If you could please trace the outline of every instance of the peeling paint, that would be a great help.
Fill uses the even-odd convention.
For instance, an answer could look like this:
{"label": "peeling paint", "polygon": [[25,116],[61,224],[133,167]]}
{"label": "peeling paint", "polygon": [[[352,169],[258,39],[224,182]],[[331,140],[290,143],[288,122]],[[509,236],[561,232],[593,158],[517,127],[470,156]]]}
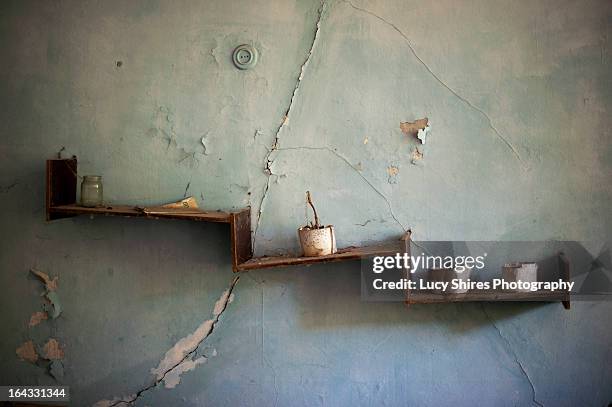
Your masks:
{"label": "peeling paint", "polygon": [[202,155],[206,155],[205,156],[210,154],[208,150],[207,143],[208,142],[207,139],[209,135],[209,133],[207,133],[200,138],[200,142],[203,148]]}
{"label": "peeling paint", "polygon": [[[289,114],[285,110],[313,37],[319,1],[275,4],[264,11],[254,3],[245,5],[237,18],[233,5],[222,2],[211,7],[138,1],[113,12],[103,5],[76,9],[60,1],[52,7],[5,7],[6,37],[18,39],[5,45],[6,122],[11,135],[1,147],[7,167],[0,189],[6,193],[4,230],[22,229],[5,243],[6,307],[8,360],[5,378],[31,376],[38,383],[48,383],[44,365],[62,364],[41,360],[47,336],[52,335],[64,346],[66,375],[77,406],[105,398],[131,399],[154,378],[149,374],[170,347],[211,317],[213,305],[232,277],[217,233],[229,233],[226,225],[189,225],[128,223],[120,218],[92,222],[79,218],[41,223],[41,205],[28,204],[41,182],[41,165],[30,162],[44,133],[43,149],[51,159],[64,143],[63,158],[78,153],[80,171],[101,170],[108,181],[108,198],[134,203],[178,198],[190,180],[189,194],[206,197],[207,209],[244,207],[242,184],[250,185],[253,227],[268,174],[271,178],[256,237],[262,255],[297,244],[292,224],[302,218],[293,194],[309,178],[332,199],[327,208],[338,215],[346,246],[395,237],[401,223],[418,229],[425,239],[454,238],[529,239],[567,238],[599,240],[610,232],[610,156],[603,147],[609,127],[609,47],[605,1],[550,9],[548,2],[507,9],[484,1],[467,8],[352,0],[358,12],[342,1],[328,2],[318,41]],[[610,327],[596,317],[609,311],[605,304],[577,304],[571,316],[552,306],[507,305],[486,308],[524,366],[521,370],[476,305],[436,306],[407,311],[398,305],[375,309],[360,303],[344,279],[346,263],[337,278],[292,268],[290,273],[262,272],[244,274],[248,283],[210,337],[175,369],[182,369],[205,354],[201,348],[218,342],[222,355],[182,374],[175,391],[164,390],[165,379],[134,405],[296,405],[436,405],[457,394],[461,403],[532,405],[532,397],[545,405],[573,404],[606,405],[611,399],[604,382],[611,372],[604,360],[610,335],[579,335],[590,330],[607,333]],[[49,318],[28,329],[34,311],[41,311],[43,284],[24,274],[23,263],[35,264],[52,276],[62,274],[62,287],[56,291],[67,307],[56,321]],[[429,360],[434,374],[448,391],[397,391],[397,381],[439,388],[409,364],[398,364],[395,350],[411,332],[413,338],[405,358]],[[268,47],[256,71],[241,73],[232,68],[228,53],[235,40],[258,41]],[[400,123],[428,116],[434,124],[425,144],[397,128]],[[455,376],[457,368],[465,378],[483,373],[504,386],[481,386],[482,394],[468,393]],[[175,111],[176,137],[173,141],[167,116],[160,115],[160,129],[152,140],[145,134],[160,103]],[[31,338],[39,355],[37,369],[9,354]],[[534,173],[517,176],[519,163],[493,127],[534,167]],[[372,355],[367,371],[355,368],[352,358],[365,348]],[[469,102],[463,102],[433,79],[425,65]],[[277,148],[309,145],[327,150],[280,153]],[[422,67],[413,55],[393,24],[407,35],[424,63]],[[388,165],[398,165],[397,185],[389,185]],[[508,190],[514,191],[516,202],[493,203]],[[95,234],[95,262],[85,243]],[[527,217],[538,220],[515,229],[516,221]],[[198,172],[189,170],[194,154],[201,162]],[[560,358],[572,342],[572,359]],[[394,377],[384,374],[390,365],[398,367]],[[350,212],[332,201],[350,202]],[[163,234],[164,242],[148,231],[154,229]],[[567,341],[555,341],[561,328]],[[125,63],[119,72],[113,64],[120,59]],[[285,124],[274,144],[275,129]],[[225,100],[234,103],[219,114]],[[222,378],[240,378],[231,386]],[[289,348],[286,358],[274,353]],[[100,50],[95,59],[87,50]]]}
{"label": "peeling paint", "polygon": [[54,291],[56,290],[58,286],[57,281],[58,281],[58,277],[57,276],[52,279],[49,276],[49,275],[43,272],[36,269],[31,269],[31,272],[35,275],[45,284],[45,288],[49,291]]}
{"label": "peeling paint", "polygon": [[188,359],[182,362],[169,372],[163,377],[164,387],[168,389],[171,389],[177,386],[180,382],[182,374],[190,371],[196,368],[197,366],[206,362],[207,358],[203,356],[195,359]]}
{"label": "peeling paint", "polygon": [[426,116],[425,118],[416,120],[412,122],[400,122],[400,129],[404,134],[412,136],[416,136],[419,130],[425,129],[428,124],[428,119]]}
{"label": "peeling paint", "polygon": [[[114,406],[120,404],[132,404],[145,392],[152,389],[159,383],[163,381],[166,388],[174,388],[180,381],[180,376],[184,373],[192,370],[199,365],[205,362],[208,357],[205,355],[194,359],[195,353],[200,345],[208,338],[213,331],[221,316],[228,306],[234,299],[233,291],[241,276],[238,276],[233,278],[228,289],[223,292],[220,297],[215,303],[212,312],[213,318],[205,321],[191,334],[181,339],[170,349],[166,353],[164,357],[159,363],[157,367],[150,370],[154,377],[153,383],[127,397],[102,400],[94,404],[94,407]],[[212,356],[216,356],[216,349],[213,350]]]}
{"label": "peeling paint", "polygon": [[59,296],[58,296],[57,292],[53,291],[47,291],[44,295],[48,303],[43,306],[50,315],[53,320],[59,317],[62,311],[62,308]]}
{"label": "peeling paint", "polygon": [[419,165],[424,155],[422,151],[420,151],[419,147],[414,147],[411,153],[411,164],[415,165]]}
{"label": "peeling paint", "polygon": [[215,304],[213,311],[213,318],[205,321],[191,334],[179,340],[172,348],[167,351],[165,355],[156,368],[151,369],[151,373],[155,375],[157,380],[161,380],[168,371],[179,364],[189,354],[195,350],[198,346],[212,331],[213,325],[217,322],[219,317],[227,305],[230,301],[231,290],[227,289]]}
{"label": "peeling paint", "polygon": [[421,144],[425,144],[427,136],[428,137],[429,136],[431,128],[429,124],[427,124],[425,128],[419,129],[417,133],[417,137],[421,142]]}
{"label": "peeling paint", "polygon": [[38,360],[39,357],[32,340],[28,340],[16,349],[16,353],[18,357],[22,360],[34,363]]}
{"label": "peeling paint", "polygon": [[211,48],[210,53],[211,56],[217,67],[220,66],[219,57],[218,59],[217,53],[217,49],[218,45],[216,40],[212,40],[214,41],[214,46]]}
{"label": "peeling paint", "polygon": [[60,360],[64,358],[64,351],[57,340],[53,338],[49,338],[43,347],[42,353],[42,357],[49,360]]}
{"label": "peeling paint", "polygon": [[395,165],[391,165],[387,167],[388,179],[388,183],[392,184],[396,184],[397,182],[397,176],[399,173],[399,167]]}
{"label": "peeling paint", "polygon": [[464,103],[470,108],[479,113],[486,121],[488,125],[497,137],[508,147],[519,162],[523,170],[527,169],[526,165],[515,146],[495,127],[491,118],[485,111],[461,95],[440,78],[418,54],[414,48],[409,38],[398,26],[370,10],[356,5],[351,0],[342,0],[354,9],[365,13],[377,19],[390,27],[398,33],[405,41],[411,53],[429,74],[444,88],[458,99]]}
{"label": "peeling paint", "polygon": [[51,317],[53,319],[57,318],[61,314],[62,310],[60,299],[56,291],[58,287],[58,278],[57,276],[52,279],[49,276],[49,275],[41,271],[34,269],[29,270],[42,281],[45,285],[45,291],[42,295],[46,298],[47,302],[44,307],[47,312]]}
{"label": "peeling paint", "polygon": [[48,315],[46,312],[38,311],[32,314],[30,318],[28,326],[33,327],[39,324],[44,320],[48,320]]}
{"label": "peeling paint", "polygon": [[191,334],[177,342],[171,349],[167,351],[163,359],[161,360],[156,368],[151,369],[151,373],[154,374],[157,380],[161,380],[168,371],[179,364],[187,355],[195,350],[199,344],[208,336],[212,329],[215,319],[210,319],[205,321]]}

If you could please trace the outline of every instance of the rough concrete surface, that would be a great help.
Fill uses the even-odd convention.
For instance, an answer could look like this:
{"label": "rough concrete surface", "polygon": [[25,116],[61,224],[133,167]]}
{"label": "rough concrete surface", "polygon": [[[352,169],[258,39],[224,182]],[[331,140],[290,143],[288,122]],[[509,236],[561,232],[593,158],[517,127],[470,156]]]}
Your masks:
{"label": "rough concrete surface", "polygon": [[[502,405],[601,406],[612,402],[611,303],[575,303],[568,313],[560,305],[476,304],[413,306],[360,302],[359,263],[352,262],[249,272],[235,282],[231,271],[228,228],[224,225],[122,218],[44,220],[44,159],[78,155],[80,174],[103,174],[105,201],[132,204],[159,204],[192,195],[208,210],[251,207],[255,250],[258,255],[292,252],[298,248],[296,229],[306,221],[305,190],[313,191],[322,221],[335,226],[339,247],[396,237],[410,227],[416,240],[545,240],[610,241],[612,192],[612,74],[609,51],[612,9],[610,1],[453,1],[420,2],[396,0],[352,1],[24,1],[0,3],[0,231],[1,309],[0,384],[69,384],[74,405],[125,405],[128,400],[139,406],[301,405],[305,406]],[[42,317],[41,283],[30,268],[58,278],[54,298],[61,298],[61,313],[56,319]],[[260,59],[254,70],[240,71],[231,64],[231,51],[243,42],[256,46]],[[207,321],[206,332],[180,351],[165,379],[150,373]],[[403,133],[399,125],[427,117],[431,126],[426,143]],[[54,358],[61,356],[62,375],[52,375],[44,349],[51,338]]]}

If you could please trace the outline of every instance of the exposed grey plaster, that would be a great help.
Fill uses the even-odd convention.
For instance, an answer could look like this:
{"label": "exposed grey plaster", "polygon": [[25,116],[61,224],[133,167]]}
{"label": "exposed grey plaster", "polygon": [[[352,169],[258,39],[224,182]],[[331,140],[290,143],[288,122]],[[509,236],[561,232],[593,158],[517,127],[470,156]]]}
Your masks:
{"label": "exposed grey plaster", "polygon": [[484,304],[480,303],[483,312],[494,328],[504,344],[506,348],[512,355],[516,363],[524,376],[528,382],[531,388],[532,394],[532,399],[534,403],[538,406],[543,407],[541,403],[537,401],[536,396],[536,390],[534,385],[530,377],[513,349],[511,344],[509,340],[504,336],[492,317],[488,313]]}
{"label": "exposed grey plaster", "polygon": [[456,97],[471,108],[481,114],[484,118],[489,126],[497,136],[512,152],[521,165],[522,169],[527,169],[526,165],[515,146],[495,127],[490,117],[486,112],[458,93],[439,77],[417,53],[408,37],[398,26],[370,10],[357,6],[349,0],[342,0],[354,9],[370,15],[394,29],[405,41],[409,48],[412,54],[417,60],[436,81]]}
{"label": "exposed grey plaster", "polygon": [[131,405],[144,393],[154,388],[163,381],[166,388],[174,388],[180,381],[181,374],[192,370],[200,364],[204,363],[208,357],[204,355],[196,358],[196,354],[199,347],[213,332],[221,316],[225,311],[229,303],[233,301],[233,291],[241,276],[236,276],[215,304],[212,312],[213,318],[205,321],[197,328],[195,332],[180,340],[170,349],[166,353],[164,358],[162,359],[157,367],[151,370],[155,377],[153,382],[135,393],[128,396],[120,397],[115,397],[112,399],[101,400],[95,403],[93,407],[112,407],[122,405]]}
{"label": "exposed grey plaster", "polygon": [[207,142],[207,138],[209,134],[208,131],[206,134],[201,137],[200,141],[202,145],[203,148],[202,155],[209,155],[208,148],[206,144]]}
{"label": "exposed grey plaster", "polygon": [[173,369],[167,373],[163,380],[164,380],[164,387],[170,389],[174,388],[180,383],[181,379],[181,375],[187,372],[194,370],[197,366],[206,362],[208,358],[204,356],[201,356],[196,358],[188,358],[180,363]]}
{"label": "exposed grey plaster", "polygon": [[[318,14],[312,42],[305,60],[301,66],[299,75],[295,85],[287,108],[284,116],[275,134],[272,144],[264,158],[264,172],[267,178],[257,212],[257,216],[252,240],[252,244],[255,249],[256,237],[260,224],[264,204],[270,187],[272,174],[271,165],[272,164],[271,157],[272,153],[278,149],[279,139],[281,131],[289,121],[290,114],[292,110],[300,85],[313,53],[319,37],[321,24],[326,5],[326,1],[320,0],[320,6],[317,11]],[[256,130],[255,138],[258,134]]]}

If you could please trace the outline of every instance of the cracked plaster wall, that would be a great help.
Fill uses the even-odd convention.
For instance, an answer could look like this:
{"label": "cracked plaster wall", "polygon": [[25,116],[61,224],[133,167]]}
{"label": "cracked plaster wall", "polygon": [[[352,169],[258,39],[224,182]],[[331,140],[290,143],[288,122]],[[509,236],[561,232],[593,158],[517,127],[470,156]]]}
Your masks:
{"label": "cracked plaster wall", "polygon": [[[311,189],[323,222],[336,225],[339,246],[393,237],[412,227],[416,239],[479,240],[556,239],[610,241],[612,226],[610,115],[612,100],[609,42],[612,13],[609,2],[524,1],[510,7],[502,2],[305,1],[163,2],[141,0],[130,2],[2,2],[0,16],[1,86],[0,271],[3,340],[0,344],[1,384],[53,384],[43,369],[16,358],[15,349],[24,341],[56,338],[64,348],[64,377],[78,406],[133,395],[150,385],[151,373],[169,349],[211,317],[215,302],[230,283],[229,232],[223,225],[80,218],[44,223],[44,161],[65,146],[64,155],[78,155],[80,173],[102,173],[107,201],[158,203],[193,194],[209,209],[252,206],[257,254],[292,251],[298,246],[294,230],[305,221],[304,190]],[[569,313],[557,305],[459,305],[411,307],[359,302],[358,265],[349,263],[248,273],[233,289],[235,298],[194,356],[217,355],[183,374],[173,390],[158,386],[139,395],[137,405],[361,405],[384,404],[603,405],[611,401],[609,303],[577,303]],[[28,327],[29,316],[40,310],[39,283],[28,274],[33,267],[58,276],[63,312],[59,319]],[[432,129],[418,166],[411,163],[417,142],[400,132],[399,123],[428,116]],[[230,64],[231,49],[250,41],[260,50],[260,62],[253,71],[239,71]]]}

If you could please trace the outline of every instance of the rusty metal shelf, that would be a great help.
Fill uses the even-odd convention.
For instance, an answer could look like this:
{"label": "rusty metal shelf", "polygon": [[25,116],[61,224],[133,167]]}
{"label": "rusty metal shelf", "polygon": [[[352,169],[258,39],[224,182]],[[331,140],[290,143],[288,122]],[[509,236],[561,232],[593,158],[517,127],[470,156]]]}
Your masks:
{"label": "rusty metal shelf", "polygon": [[409,296],[406,302],[410,304],[433,303],[456,302],[496,302],[500,301],[545,302],[560,302],[565,300],[569,294],[565,291],[559,291],[555,292],[547,291],[523,292],[505,292],[490,290],[476,290],[461,294],[441,294],[437,293],[412,291]]}
{"label": "rusty metal shelf", "polygon": [[[506,292],[498,290],[475,290],[460,294],[456,293],[439,293],[423,290],[405,290],[405,304],[424,304],[439,303],[462,302],[561,302],[565,309],[570,309],[570,292],[566,290],[562,291]],[[565,281],[570,281],[570,264],[569,260],[564,253],[559,253],[557,257],[560,277]],[[410,278],[409,274],[406,275]]]}
{"label": "rusty metal shelf", "polygon": [[196,213],[186,211],[183,213],[176,211],[172,213],[162,213],[148,214],[141,210],[139,210],[133,206],[121,205],[108,205],[97,207],[85,207],[74,204],[68,205],[59,205],[50,207],[49,212],[55,214],[84,215],[97,215],[112,216],[135,217],[142,217],[154,219],[168,218],[169,219],[181,219],[197,221],[215,222],[230,223],[232,213],[238,213],[243,211],[230,212],[214,211],[200,211]]}
{"label": "rusty metal shelf", "polygon": [[[234,211],[205,211],[193,213],[193,211],[149,214],[134,206],[112,205],[90,208],[79,206],[76,202],[77,176],[77,158],[47,160],[46,174],[47,178],[46,205],[46,217],[48,221],[82,215],[87,215],[137,217],[149,219],[178,219],[195,221],[229,223],[230,227],[232,268],[234,272],[268,268],[353,260],[373,256],[393,255],[402,252],[410,253],[410,232],[397,241],[361,247],[347,247],[331,255],[316,257],[290,256],[253,257],[252,250],[250,208]],[[547,301],[552,302],[561,301],[566,308],[570,307],[569,292],[554,293],[546,292],[527,293],[471,292],[464,294],[450,294],[446,295],[421,292],[412,292],[407,289],[405,301],[408,304],[479,301]],[[570,267],[566,257],[560,253],[559,262],[564,279],[569,281]]]}
{"label": "rusty metal shelf", "polygon": [[396,243],[359,247],[348,247],[343,249],[339,249],[337,253],[329,255],[315,257],[293,256],[289,255],[285,256],[268,256],[252,258],[243,263],[238,265],[239,270],[247,270],[299,265],[303,265],[319,263],[360,259],[365,257],[374,256],[394,255],[396,253],[403,251],[401,241]]}

